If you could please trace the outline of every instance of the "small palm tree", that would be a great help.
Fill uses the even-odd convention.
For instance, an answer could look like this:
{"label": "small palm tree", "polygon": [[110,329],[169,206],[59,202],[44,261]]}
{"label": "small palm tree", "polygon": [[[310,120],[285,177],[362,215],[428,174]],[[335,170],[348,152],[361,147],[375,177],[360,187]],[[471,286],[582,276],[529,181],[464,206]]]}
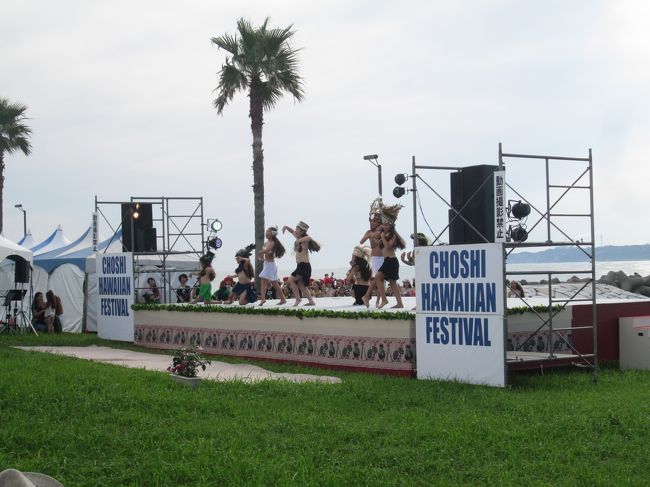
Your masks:
{"label": "small palm tree", "polygon": [[[258,253],[264,242],[265,225],[264,220],[264,163],[262,138],[263,112],[274,107],[283,94],[289,92],[297,102],[303,99],[302,79],[298,73],[297,50],[290,47],[289,41],[294,34],[292,26],[282,29],[269,29],[267,17],[261,26],[254,28],[251,23],[243,19],[237,21],[238,36],[224,35],[212,38],[212,43],[228,53],[226,60],[219,73],[219,83],[216,89],[217,97],[213,102],[218,114],[222,114],[224,108],[239,91],[247,91],[249,99],[249,114],[253,139],[253,184],[255,243]],[[255,273],[257,283],[262,263],[255,258]]]}
{"label": "small palm tree", "polygon": [[0,232],[2,232],[3,224],[3,208],[4,176],[5,166],[4,157],[5,153],[10,154],[17,150],[22,151],[25,155],[29,155],[31,151],[31,145],[29,139],[32,130],[24,123],[27,118],[25,114],[27,106],[17,103],[13,103],[8,99],[0,97]]}

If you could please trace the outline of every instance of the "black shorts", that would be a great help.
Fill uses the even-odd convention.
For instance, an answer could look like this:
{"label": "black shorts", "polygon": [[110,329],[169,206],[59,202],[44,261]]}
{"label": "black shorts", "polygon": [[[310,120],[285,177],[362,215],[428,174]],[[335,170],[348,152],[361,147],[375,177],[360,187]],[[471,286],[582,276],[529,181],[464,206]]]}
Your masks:
{"label": "black shorts", "polygon": [[295,277],[300,276],[305,286],[308,286],[310,282],[312,270],[310,263],[304,262],[298,263],[295,271],[290,274]]}
{"label": "black shorts", "polygon": [[384,261],[382,265],[379,270],[379,272],[382,272],[385,280],[392,280],[396,281],[399,280],[399,260],[395,257],[385,257]]}
{"label": "black shorts", "polygon": [[363,296],[365,295],[369,288],[369,286],[367,285],[363,285],[355,284],[351,287],[353,287],[353,291],[355,299],[354,305],[360,305],[364,304],[362,300]]}

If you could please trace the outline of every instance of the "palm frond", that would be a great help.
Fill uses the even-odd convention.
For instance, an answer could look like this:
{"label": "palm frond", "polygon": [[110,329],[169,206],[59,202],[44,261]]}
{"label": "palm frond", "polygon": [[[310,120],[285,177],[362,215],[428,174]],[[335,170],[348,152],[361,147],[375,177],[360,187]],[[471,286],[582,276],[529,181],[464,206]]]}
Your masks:
{"label": "palm frond", "polygon": [[227,61],[220,71],[220,79],[218,87],[214,90],[217,92],[217,98],[212,102],[220,115],[225,107],[238,91],[246,89],[248,86],[248,78],[237,67]]}
{"label": "palm frond", "polygon": [[31,151],[31,145],[28,139],[32,133],[30,127],[25,124],[27,118],[25,114],[28,106],[18,103],[14,103],[5,98],[0,98],[0,152],[12,153],[17,150],[22,151],[25,155],[29,155]]}
{"label": "palm frond", "polygon": [[234,36],[227,34],[225,34],[219,37],[212,37],[211,42],[232,55],[236,57],[239,53],[239,44],[236,36]]}

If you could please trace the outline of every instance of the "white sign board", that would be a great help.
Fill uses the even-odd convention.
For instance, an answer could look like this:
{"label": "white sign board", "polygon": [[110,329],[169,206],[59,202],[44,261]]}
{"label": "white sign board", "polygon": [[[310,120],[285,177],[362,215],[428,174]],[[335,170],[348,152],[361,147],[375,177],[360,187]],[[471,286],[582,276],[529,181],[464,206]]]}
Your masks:
{"label": "white sign board", "polygon": [[105,253],[96,255],[96,272],[98,280],[98,319],[97,323],[98,337],[107,339],[132,342],[134,338],[134,317],[132,308],[134,284],[133,271],[133,262],[132,253]]}
{"label": "white sign board", "polygon": [[505,175],[505,171],[494,171],[494,178],[495,218],[495,234],[494,242],[506,242],[506,212]]}
{"label": "white sign board", "polygon": [[470,383],[506,387],[504,329],[504,299],[503,246],[499,243],[424,247],[416,247],[416,271],[417,295],[416,327],[417,377],[421,379],[457,380]]}

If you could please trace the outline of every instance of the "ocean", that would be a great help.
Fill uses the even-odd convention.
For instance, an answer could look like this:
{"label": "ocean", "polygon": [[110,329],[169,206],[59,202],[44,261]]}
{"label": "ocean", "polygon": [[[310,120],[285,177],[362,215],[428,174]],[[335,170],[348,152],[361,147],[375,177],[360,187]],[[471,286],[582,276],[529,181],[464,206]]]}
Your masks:
{"label": "ocean", "polygon": [[[629,275],[636,273],[644,277],[650,275],[650,260],[644,261],[608,261],[596,263],[596,277],[597,279],[611,271],[623,271]],[[523,264],[508,264],[507,271],[530,271],[534,272],[543,271],[565,271],[569,270],[580,271],[590,270],[590,264],[583,262],[570,262],[566,263],[545,263]],[[348,267],[337,267],[333,268],[315,268],[312,274],[314,278],[320,278],[324,277],[325,273],[332,275],[336,278],[344,278],[348,270]],[[400,263],[400,278],[412,280],[415,276],[415,268]],[[531,282],[539,281],[547,278],[543,275],[535,274],[529,274],[525,275],[518,275],[512,279],[521,280],[525,280]],[[567,281],[572,275],[556,275],[562,281]],[[588,277],[584,274],[575,274],[579,277]]]}

